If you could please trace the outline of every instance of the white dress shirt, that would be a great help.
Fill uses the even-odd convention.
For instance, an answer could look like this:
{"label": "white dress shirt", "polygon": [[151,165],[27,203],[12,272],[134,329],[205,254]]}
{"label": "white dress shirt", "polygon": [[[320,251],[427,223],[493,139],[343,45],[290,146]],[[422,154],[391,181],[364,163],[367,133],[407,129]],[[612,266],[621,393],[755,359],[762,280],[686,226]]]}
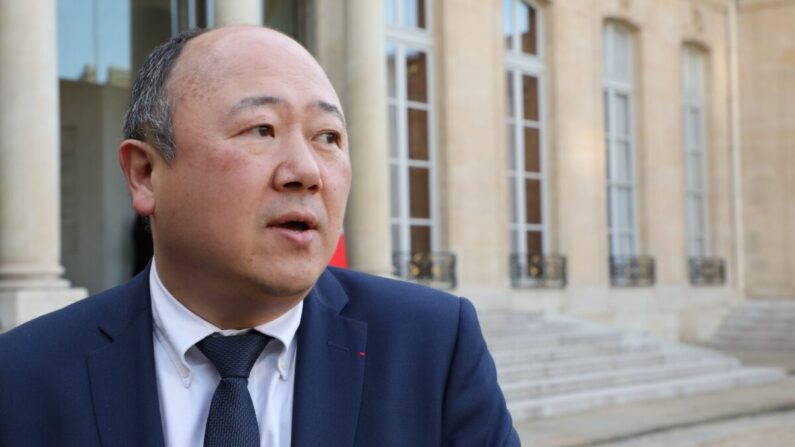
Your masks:
{"label": "white dress shirt", "polygon": [[[224,335],[233,335],[247,330],[221,330],[192,312],[173,297],[160,280],[154,259],[150,272],[150,287],[154,328],[154,355],[162,423],[166,447],[194,447],[203,445],[205,426],[213,394],[220,380],[217,370],[194,344],[216,331]],[[273,337],[255,363],[250,374],[248,386],[257,416],[262,447],[290,447],[291,437],[293,396],[297,342],[295,335],[301,320],[303,301],[277,319],[253,328],[262,333]]]}

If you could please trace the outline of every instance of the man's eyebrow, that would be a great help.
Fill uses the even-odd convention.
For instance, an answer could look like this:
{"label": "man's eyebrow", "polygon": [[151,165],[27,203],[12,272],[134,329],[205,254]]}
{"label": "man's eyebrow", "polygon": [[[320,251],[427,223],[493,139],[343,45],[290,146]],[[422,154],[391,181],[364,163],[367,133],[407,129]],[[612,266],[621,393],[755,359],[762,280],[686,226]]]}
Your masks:
{"label": "man's eyebrow", "polygon": [[327,102],[322,100],[319,100],[314,103],[314,105],[324,111],[332,114],[339,118],[344,126],[346,126],[346,121],[342,112],[336,105]]}
{"label": "man's eyebrow", "polygon": [[281,98],[267,95],[255,96],[243,98],[232,107],[229,113],[230,117],[245,109],[266,105],[278,104],[284,101]]}

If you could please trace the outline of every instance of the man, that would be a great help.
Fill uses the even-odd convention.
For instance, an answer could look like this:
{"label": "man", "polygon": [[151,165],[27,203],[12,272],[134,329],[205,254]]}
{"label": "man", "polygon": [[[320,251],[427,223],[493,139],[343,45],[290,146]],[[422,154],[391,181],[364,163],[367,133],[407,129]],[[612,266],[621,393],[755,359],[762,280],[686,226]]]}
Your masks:
{"label": "man", "polygon": [[149,268],[130,282],[0,335],[0,445],[5,446],[290,446],[513,446],[519,444],[470,302],[415,285],[326,267],[339,236],[351,177],[345,121],[339,100],[323,71],[305,49],[281,33],[255,27],[234,27],[182,34],[154,51],[144,64],[134,85],[119,158],[136,211],[151,221],[155,255]]}

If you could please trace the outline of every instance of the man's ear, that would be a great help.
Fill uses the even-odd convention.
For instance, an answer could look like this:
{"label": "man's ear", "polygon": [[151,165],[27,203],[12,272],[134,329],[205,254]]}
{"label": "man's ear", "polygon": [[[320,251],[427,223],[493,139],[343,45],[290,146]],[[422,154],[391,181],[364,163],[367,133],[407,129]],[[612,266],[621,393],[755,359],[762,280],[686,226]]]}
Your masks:
{"label": "man's ear", "polygon": [[137,213],[144,216],[151,216],[155,210],[155,197],[152,176],[154,167],[165,162],[157,150],[147,143],[138,140],[128,139],[121,142],[119,152],[119,160],[132,200],[132,204]]}

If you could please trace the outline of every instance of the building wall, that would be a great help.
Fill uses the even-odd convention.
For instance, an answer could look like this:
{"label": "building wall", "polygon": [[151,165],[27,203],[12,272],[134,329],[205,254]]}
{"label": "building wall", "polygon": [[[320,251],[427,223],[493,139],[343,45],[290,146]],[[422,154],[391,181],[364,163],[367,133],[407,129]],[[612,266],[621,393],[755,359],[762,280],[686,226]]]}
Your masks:
{"label": "building wall", "polygon": [[743,195],[747,284],[748,298],[792,298],[795,294],[795,262],[792,255],[795,251],[795,73],[795,2],[766,0],[748,1],[740,1],[739,14],[739,36],[742,163],[743,177]]}
{"label": "building wall", "polygon": [[[727,3],[716,0],[663,0],[537,1],[543,16],[544,101],[548,190],[549,251],[568,256],[568,285],[562,289],[515,289],[510,286],[508,222],[505,53],[503,41],[503,2],[499,0],[435,0],[431,17],[434,36],[437,151],[440,165],[438,184],[443,249],[457,254],[459,286],[452,292],[470,297],[481,307],[562,311],[627,328],[652,332],[666,337],[698,340],[709,336],[736,297],[730,118],[729,39]],[[656,284],[651,287],[611,287],[609,282],[605,142],[602,90],[602,31],[605,20],[618,20],[635,30],[635,170],[637,177],[639,254],[654,256],[656,263]],[[688,278],[681,88],[681,52],[684,44],[696,44],[707,56],[707,145],[709,239],[711,255],[725,259],[728,279],[725,285],[692,287]],[[316,20],[316,54],[337,86],[344,77],[338,61],[345,57],[340,28],[331,21]],[[333,0],[317,0],[316,14],[340,3]]]}
{"label": "building wall", "polygon": [[[671,338],[701,340],[709,336],[732,303],[741,297],[795,297],[795,281],[790,254],[795,247],[795,156],[791,152],[795,134],[795,38],[790,27],[795,21],[795,0],[739,0],[739,30],[742,178],[733,177],[732,129],[729,0],[536,0],[543,19],[543,107],[546,155],[548,251],[568,257],[568,284],[562,289],[519,289],[511,287],[507,161],[505,56],[502,0],[429,0],[433,42],[434,128],[438,175],[440,249],[457,254],[458,287],[452,292],[470,297],[479,307],[558,311]],[[117,127],[127,92],[63,81],[61,93],[62,144],[71,160],[64,158],[64,197],[74,187],[78,196],[64,199],[64,262],[69,280],[95,291],[122,281],[129,267],[128,204],[115,159]],[[608,263],[606,157],[603,104],[602,29],[608,19],[628,25],[634,32],[635,114],[635,169],[637,180],[638,253],[656,258],[656,283],[650,287],[611,287]],[[710,254],[726,261],[727,284],[693,287],[688,281],[681,85],[681,53],[683,44],[695,44],[705,52],[707,63],[707,180]],[[356,3],[343,0],[306,0],[297,11],[302,38],[328,72],[344,103],[354,84],[344,61],[358,56],[346,53],[346,8]],[[133,67],[138,65],[153,29],[161,35],[168,26],[164,0],[140,0],[133,3]],[[744,193],[737,201],[732,190],[741,179]],[[747,272],[741,279],[735,272],[740,262]],[[156,12],[156,23],[146,19]],[[737,210],[744,219],[735,223]]]}

